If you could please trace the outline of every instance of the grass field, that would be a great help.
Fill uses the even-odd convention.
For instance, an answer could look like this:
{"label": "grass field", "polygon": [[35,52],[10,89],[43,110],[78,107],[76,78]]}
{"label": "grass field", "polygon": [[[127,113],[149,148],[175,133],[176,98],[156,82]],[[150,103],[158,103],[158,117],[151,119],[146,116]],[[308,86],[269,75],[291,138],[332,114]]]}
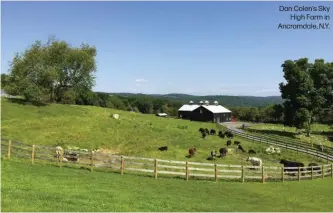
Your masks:
{"label": "grass field", "polygon": [[333,127],[327,126],[329,125],[319,124],[313,124],[312,127],[312,132],[310,137],[306,137],[305,134],[296,135],[296,128],[292,127],[285,127],[281,124],[253,124],[247,129],[254,130],[258,133],[265,134],[275,135],[285,139],[286,141],[289,138],[297,139],[302,142],[307,143],[319,144],[321,143],[326,146],[333,147],[333,142],[328,141],[328,136],[333,136]]}
{"label": "grass field", "polygon": [[306,212],[333,212],[332,202],[333,198],[332,183],[331,178],[297,182],[273,183],[229,183],[205,181],[188,181],[176,179],[158,179],[129,175],[122,176],[116,173],[90,172],[84,170],[65,168],[60,169],[56,167],[37,164],[33,165],[17,160],[2,160],[2,184],[1,188],[2,198],[1,202],[2,211],[32,211],[44,212],[51,211],[55,212],[60,211],[74,212],[81,211],[89,212],[116,211],[171,211],[190,212],[239,211],[237,212],[253,211],[272,212],[276,211],[287,212],[301,211]]}
{"label": "grass field", "polygon": [[[226,144],[227,139],[221,139],[217,136],[209,136],[202,140],[199,130],[200,127],[217,129],[216,124],[193,122],[184,120],[160,118],[153,115],[146,115],[97,107],[53,104],[39,107],[27,104],[15,103],[2,98],[2,126],[1,124],[2,137],[23,142],[28,144],[49,145],[55,146],[60,143],[63,146],[69,145],[87,149],[96,148],[103,148],[107,151],[129,156],[145,157],[174,160],[205,162],[211,150],[218,150]],[[254,143],[237,137],[234,139],[240,141],[246,150],[253,149],[257,151],[257,156],[263,159],[264,165],[278,165],[279,159],[284,158],[292,160],[300,160],[306,164],[314,161],[326,163],[310,156],[292,151],[282,150],[281,156],[265,154],[263,150],[269,145]],[[226,158],[222,159],[217,159],[215,163],[236,164],[244,164],[244,160],[249,154],[238,152],[228,154]],[[186,158],[190,147],[197,147],[197,153],[195,157],[190,159]],[[167,145],[170,149],[166,152],[160,152],[156,148]],[[120,121],[109,116],[115,113],[120,114]]]}

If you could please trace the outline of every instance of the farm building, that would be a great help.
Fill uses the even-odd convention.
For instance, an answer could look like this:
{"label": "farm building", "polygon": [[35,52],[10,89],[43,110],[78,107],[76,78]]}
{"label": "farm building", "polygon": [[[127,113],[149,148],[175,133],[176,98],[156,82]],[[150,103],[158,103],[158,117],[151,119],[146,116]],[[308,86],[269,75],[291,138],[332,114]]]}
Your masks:
{"label": "farm building", "polygon": [[199,104],[193,104],[193,101],[190,101],[189,104],[186,104],[181,107],[178,111],[178,118],[183,119],[187,119],[193,121],[201,121],[205,122],[210,121],[215,123],[226,122],[231,121],[232,115],[231,116],[231,111],[220,105],[219,105],[217,101],[215,101],[213,105],[209,105],[209,101],[205,101],[205,103],[201,100]]}
{"label": "farm building", "polygon": [[168,117],[168,114],[164,113],[156,113],[156,116],[161,117]]}

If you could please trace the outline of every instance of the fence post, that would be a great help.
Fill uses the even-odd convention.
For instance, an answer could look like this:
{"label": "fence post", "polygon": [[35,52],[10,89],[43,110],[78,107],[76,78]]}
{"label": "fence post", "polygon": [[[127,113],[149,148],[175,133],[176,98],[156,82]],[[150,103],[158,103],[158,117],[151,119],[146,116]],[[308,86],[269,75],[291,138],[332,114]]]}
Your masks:
{"label": "fence post", "polygon": [[10,157],[11,153],[11,140],[9,140],[8,145],[8,159],[10,159],[11,155]]}
{"label": "fence post", "polygon": [[284,167],[285,166],[281,167],[281,174],[282,182],[284,182]]}
{"label": "fence post", "polygon": [[125,157],[121,156],[121,164],[120,169],[121,175],[123,175],[124,169],[124,158]]}
{"label": "fence post", "polygon": [[311,166],[311,181],[313,178],[313,166]]}
{"label": "fence post", "polygon": [[91,151],[90,161],[91,159],[90,167],[91,165],[90,169],[91,173],[93,171],[94,163],[93,156],[94,158],[93,153],[95,152]]}
{"label": "fence post", "polygon": [[218,174],[217,168],[217,164],[215,164],[214,168],[215,166],[215,182],[217,182],[218,181],[218,177],[217,172]]}
{"label": "fence post", "polygon": [[35,150],[35,145],[32,145],[32,155],[31,156],[32,164],[34,164],[34,160]]}
{"label": "fence post", "polygon": [[265,181],[264,174],[264,166],[262,166],[262,183],[266,182]]}
{"label": "fence post", "polygon": [[300,181],[300,173],[301,169],[300,168],[302,167],[298,167],[298,181]]}
{"label": "fence post", "polygon": [[154,176],[156,180],[157,178],[157,159],[155,159],[154,166]]}
{"label": "fence post", "polygon": [[186,162],[186,178],[187,182],[189,178],[188,163],[186,160]]}
{"label": "fence post", "polygon": [[324,165],[322,165],[322,178],[324,178],[325,174],[324,169]]}
{"label": "fence post", "polygon": [[244,165],[242,165],[242,182],[243,184],[245,180],[245,176]]}

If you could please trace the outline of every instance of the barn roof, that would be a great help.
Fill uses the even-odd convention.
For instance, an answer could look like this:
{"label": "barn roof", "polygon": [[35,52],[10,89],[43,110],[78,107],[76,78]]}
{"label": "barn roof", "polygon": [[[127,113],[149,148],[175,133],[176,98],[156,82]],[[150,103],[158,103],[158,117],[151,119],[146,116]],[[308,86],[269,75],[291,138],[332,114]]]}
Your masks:
{"label": "barn roof", "polygon": [[201,106],[212,112],[213,113],[231,113],[231,111],[224,107],[220,105],[203,105]]}
{"label": "barn roof", "polygon": [[187,104],[183,105],[180,109],[179,107],[179,111],[192,111],[198,108],[200,105],[190,105]]}

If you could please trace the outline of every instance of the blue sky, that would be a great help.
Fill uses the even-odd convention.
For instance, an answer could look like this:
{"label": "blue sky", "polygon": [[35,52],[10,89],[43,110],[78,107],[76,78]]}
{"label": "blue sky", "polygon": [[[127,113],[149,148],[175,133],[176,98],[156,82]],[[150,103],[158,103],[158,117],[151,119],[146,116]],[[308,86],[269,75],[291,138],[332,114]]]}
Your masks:
{"label": "blue sky", "polygon": [[[318,57],[333,62],[333,2],[327,2],[213,2],[2,2],[2,50],[1,66],[2,72],[7,72],[11,60],[16,52],[22,52],[36,40],[46,41],[49,35],[54,35],[59,39],[67,41],[75,47],[84,42],[97,47],[97,67],[95,91],[149,93],[183,93],[199,95],[247,95],[260,96],[279,95],[278,83],[284,81],[281,65],[285,60],[307,57],[312,61]],[[291,6],[298,5],[331,6],[331,30],[277,30],[278,23],[296,23],[288,20],[291,13],[277,11],[280,5]]]}

